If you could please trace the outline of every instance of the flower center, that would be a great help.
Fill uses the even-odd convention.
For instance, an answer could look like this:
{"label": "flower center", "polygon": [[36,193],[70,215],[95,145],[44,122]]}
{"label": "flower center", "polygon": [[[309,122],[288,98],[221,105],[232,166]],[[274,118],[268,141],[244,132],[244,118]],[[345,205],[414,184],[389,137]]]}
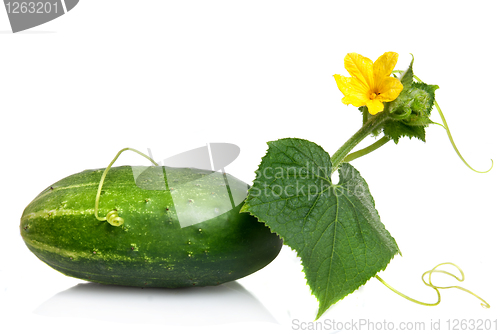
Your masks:
{"label": "flower center", "polygon": [[371,92],[370,99],[373,100],[379,95],[381,94],[379,93],[373,92],[372,94]]}

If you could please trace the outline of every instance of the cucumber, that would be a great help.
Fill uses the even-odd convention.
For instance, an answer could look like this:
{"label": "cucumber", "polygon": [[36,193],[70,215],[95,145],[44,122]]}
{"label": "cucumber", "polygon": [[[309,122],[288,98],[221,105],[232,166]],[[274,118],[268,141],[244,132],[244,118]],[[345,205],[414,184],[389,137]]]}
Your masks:
{"label": "cucumber", "polygon": [[216,285],[249,275],[269,264],[278,254],[282,246],[282,240],[266,226],[247,213],[238,213],[250,186],[226,173],[187,168],[121,166],[110,168],[101,191],[98,214],[105,217],[108,212],[114,212],[125,221],[121,226],[112,226],[109,222],[97,220],[94,210],[98,186],[104,169],[86,170],[60,180],[43,191],[26,207],[21,218],[20,231],[25,244],[39,259],[58,271],[68,276],[99,283],[130,286],[175,288],[179,287]]}

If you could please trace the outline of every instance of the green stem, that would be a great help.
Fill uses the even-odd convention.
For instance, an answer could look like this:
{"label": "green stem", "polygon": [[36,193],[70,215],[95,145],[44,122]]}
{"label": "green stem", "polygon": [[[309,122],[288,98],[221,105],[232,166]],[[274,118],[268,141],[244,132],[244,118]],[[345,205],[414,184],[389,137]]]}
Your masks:
{"label": "green stem", "polygon": [[382,112],[372,117],[365,122],[363,126],[332,155],[331,160],[333,167],[333,171],[337,170],[341,163],[345,161],[346,158],[353,149],[367,136],[372,133],[380,127],[388,118],[387,112]]}
{"label": "green stem", "polygon": [[376,142],[369,146],[365,148],[352,153],[351,153],[344,158],[343,162],[349,162],[354,160],[367,154],[368,154],[384,145],[389,142],[391,141],[388,137],[384,136],[384,137],[380,139]]}

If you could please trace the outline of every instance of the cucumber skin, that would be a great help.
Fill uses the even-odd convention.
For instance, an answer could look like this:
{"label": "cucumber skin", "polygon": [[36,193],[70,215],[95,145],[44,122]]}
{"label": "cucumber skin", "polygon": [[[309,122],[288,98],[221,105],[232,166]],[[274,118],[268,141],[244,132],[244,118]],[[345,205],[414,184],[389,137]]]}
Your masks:
{"label": "cucumber skin", "polygon": [[[228,188],[219,182],[221,173],[196,169],[157,167],[150,167],[135,181],[131,166],[112,167],[107,175],[102,189],[98,215],[102,217],[115,208],[125,221],[123,225],[115,227],[94,217],[94,208],[97,188],[104,169],[88,170],[67,177],[49,187],[37,196],[24,210],[20,226],[21,235],[27,246],[39,259],[65,275],[99,283],[130,286],[175,288],[179,287],[216,285],[241,278],[263,268],[277,256],[282,246],[282,240],[265,225],[249,214],[239,212],[243,202],[232,209],[215,217],[181,229],[172,197],[173,191],[181,191],[189,197],[189,205],[177,209],[195,214],[210,212],[227,197]],[[234,198],[235,192],[246,193],[248,186],[244,182],[225,174],[234,186],[230,188]],[[159,173],[168,176],[161,180],[151,175]],[[165,180],[164,190],[149,190],[143,188],[160,189]]]}

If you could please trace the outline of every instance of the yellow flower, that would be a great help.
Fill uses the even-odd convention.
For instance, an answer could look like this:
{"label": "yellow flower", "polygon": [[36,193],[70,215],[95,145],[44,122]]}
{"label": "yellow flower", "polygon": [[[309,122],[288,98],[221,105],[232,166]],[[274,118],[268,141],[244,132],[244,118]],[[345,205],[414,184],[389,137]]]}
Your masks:
{"label": "yellow flower", "polygon": [[374,115],[384,110],[383,102],[387,102],[395,100],[403,89],[402,83],[396,78],[390,76],[397,62],[398,54],[394,52],[386,52],[373,63],[371,60],[356,53],[351,53],[347,54],[344,60],[344,66],[352,77],[346,77],[336,74],[334,75],[338,88],[344,95],[342,102],[347,105],[351,104],[357,107],[367,106],[370,114]]}

